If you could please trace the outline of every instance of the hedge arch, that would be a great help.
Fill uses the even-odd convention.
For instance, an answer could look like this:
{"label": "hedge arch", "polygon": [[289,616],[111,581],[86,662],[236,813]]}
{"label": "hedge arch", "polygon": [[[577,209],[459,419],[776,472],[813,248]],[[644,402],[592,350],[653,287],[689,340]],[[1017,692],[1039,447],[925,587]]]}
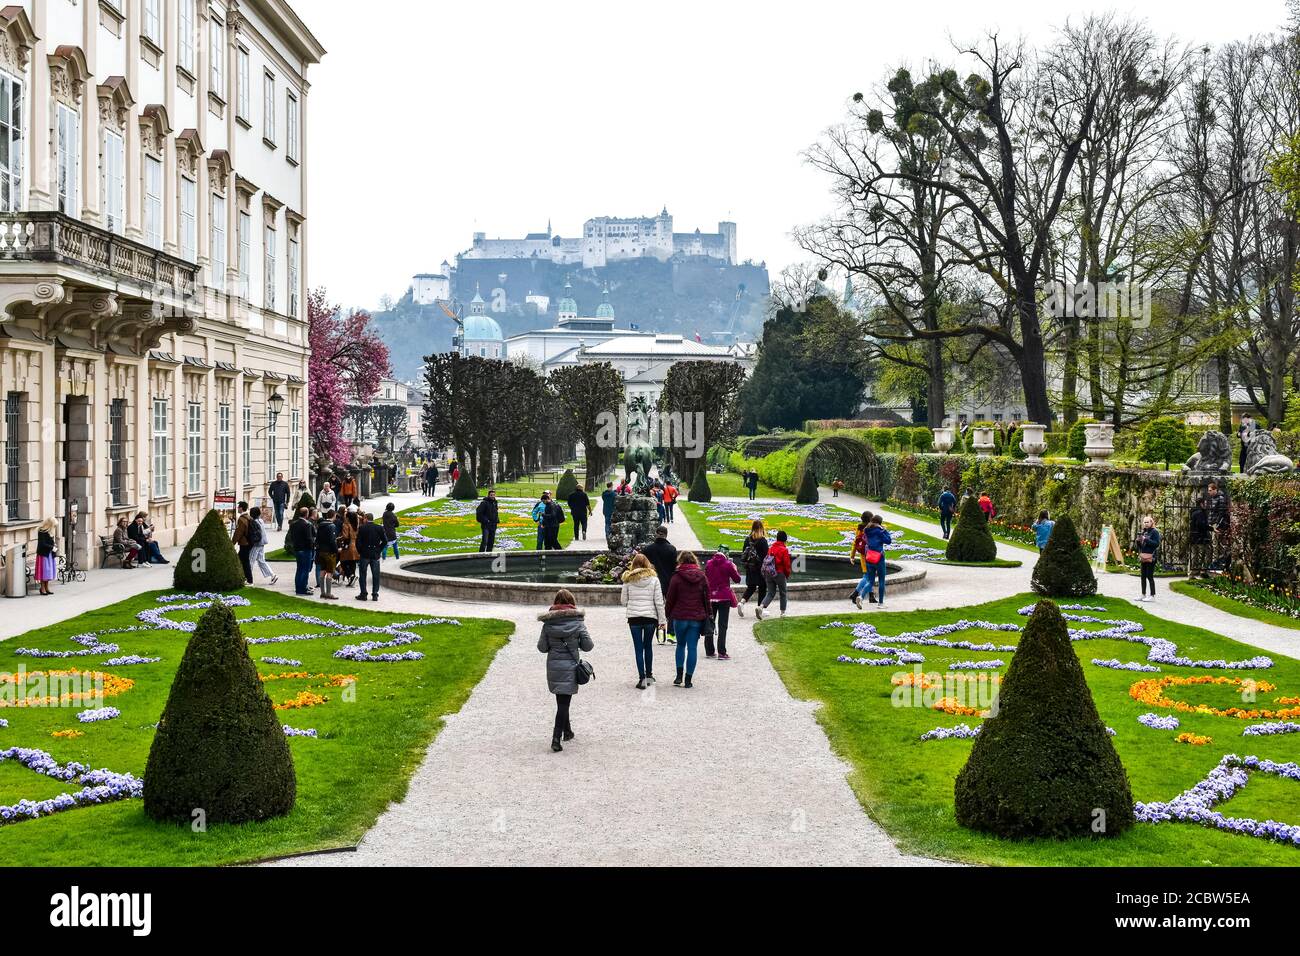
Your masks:
{"label": "hedge arch", "polygon": [[880,462],[871,445],[862,439],[840,435],[830,435],[813,439],[801,449],[794,487],[799,488],[807,471],[811,471],[818,484],[827,486],[836,476],[844,481],[846,490],[873,500],[881,500]]}

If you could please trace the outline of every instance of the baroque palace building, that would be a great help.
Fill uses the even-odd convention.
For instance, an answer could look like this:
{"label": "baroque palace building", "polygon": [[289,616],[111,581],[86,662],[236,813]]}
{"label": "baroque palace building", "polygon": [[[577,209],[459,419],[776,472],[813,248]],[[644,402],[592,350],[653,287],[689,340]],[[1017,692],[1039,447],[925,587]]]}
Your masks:
{"label": "baroque palace building", "polygon": [[[0,8],[0,490],[0,547],[33,540],[42,519],[59,519],[56,536],[82,567],[94,566],[99,540],[121,516],[146,511],[163,547],[183,541],[218,497],[259,498],[277,470],[294,479],[309,470],[306,395],[308,344],[304,294],[307,257],[307,70],[325,51],[285,0],[27,0]],[[71,513],[78,515],[75,534],[67,541]]]}

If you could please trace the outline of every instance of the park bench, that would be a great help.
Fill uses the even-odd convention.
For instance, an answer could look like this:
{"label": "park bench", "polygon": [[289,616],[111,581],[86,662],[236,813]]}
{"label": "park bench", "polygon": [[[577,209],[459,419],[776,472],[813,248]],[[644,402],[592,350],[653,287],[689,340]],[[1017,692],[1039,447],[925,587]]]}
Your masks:
{"label": "park bench", "polygon": [[121,566],[125,566],[126,559],[132,553],[124,546],[114,542],[110,536],[99,535],[101,559],[100,568],[105,567],[111,557],[117,557]]}

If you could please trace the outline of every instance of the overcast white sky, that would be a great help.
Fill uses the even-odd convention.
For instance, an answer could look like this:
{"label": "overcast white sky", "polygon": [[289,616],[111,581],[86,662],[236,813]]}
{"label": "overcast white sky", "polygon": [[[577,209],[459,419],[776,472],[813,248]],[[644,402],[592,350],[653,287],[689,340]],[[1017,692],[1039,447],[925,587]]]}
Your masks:
{"label": "overcast white sky", "polygon": [[852,92],[873,87],[889,68],[950,52],[950,39],[968,40],[991,28],[1044,41],[1067,17],[1112,10],[1145,17],[1155,29],[1195,43],[1218,42],[1275,30],[1286,20],[1284,0],[1149,0],[1139,3],[937,0],[794,0],[621,2],[588,0],[449,2],[442,0],[293,0],[296,9],[330,52],[312,71],[309,122],[311,244],[309,281],[344,304],[373,307],[384,293],[400,297],[416,272],[431,271],[469,246],[473,230],[504,237],[544,230],[549,217],[557,234],[575,236],[590,215],[651,215],[667,204],[677,231],[714,231],[720,218],[737,221],[740,257],[767,261],[771,274],[802,257],[788,235],[793,226],[817,219],[828,207],[827,180],[802,162],[800,152],[842,117]]}

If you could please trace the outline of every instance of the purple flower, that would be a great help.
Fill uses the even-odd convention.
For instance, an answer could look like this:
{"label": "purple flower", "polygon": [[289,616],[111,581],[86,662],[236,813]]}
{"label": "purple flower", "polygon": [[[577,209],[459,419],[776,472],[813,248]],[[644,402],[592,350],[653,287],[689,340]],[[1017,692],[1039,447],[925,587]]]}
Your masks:
{"label": "purple flower", "polygon": [[83,723],[90,723],[103,721],[113,719],[120,716],[120,709],[110,706],[106,706],[101,708],[84,710],[77,713],[77,720]]}

